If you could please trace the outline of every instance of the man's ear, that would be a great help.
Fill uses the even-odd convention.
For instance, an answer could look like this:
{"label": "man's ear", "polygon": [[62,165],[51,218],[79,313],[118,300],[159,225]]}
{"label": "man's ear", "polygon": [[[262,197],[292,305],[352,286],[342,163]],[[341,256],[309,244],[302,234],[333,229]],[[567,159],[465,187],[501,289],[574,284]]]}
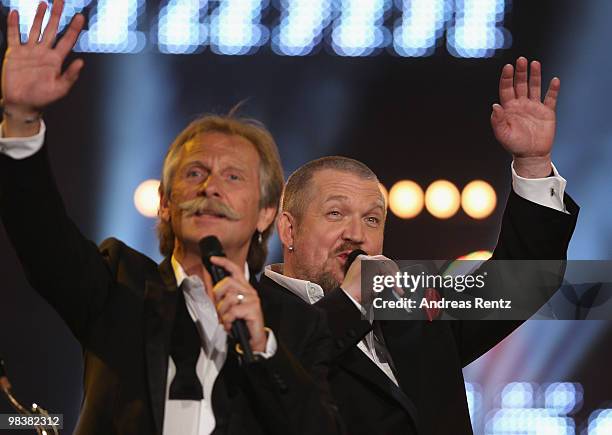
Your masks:
{"label": "man's ear", "polygon": [[288,212],[282,212],[277,221],[277,226],[279,237],[283,246],[287,247],[295,245],[294,244],[295,218]]}
{"label": "man's ear", "polygon": [[169,222],[171,217],[169,202],[169,200],[164,193],[160,187],[159,195],[160,199],[158,214],[161,220],[165,222]]}
{"label": "man's ear", "polygon": [[273,224],[276,215],[277,209],[276,207],[267,207],[259,210],[259,215],[257,223],[257,230],[262,234],[269,226]]}

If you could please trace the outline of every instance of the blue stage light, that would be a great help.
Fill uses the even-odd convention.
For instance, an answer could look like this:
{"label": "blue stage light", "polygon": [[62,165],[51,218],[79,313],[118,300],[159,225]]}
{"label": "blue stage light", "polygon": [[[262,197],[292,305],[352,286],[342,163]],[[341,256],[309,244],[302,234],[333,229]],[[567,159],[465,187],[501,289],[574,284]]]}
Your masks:
{"label": "blue stage light", "polygon": [[544,392],[545,408],[552,410],[561,415],[569,414],[578,408],[582,404],[583,396],[583,390],[581,385],[579,384],[563,382],[557,382],[551,384],[546,387]]}
{"label": "blue stage light", "polygon": [[157,38],[159,50],[164,53],[181,54],[186,54],[195,52],[206,41],[207,35],[207,30],[204,24],[200,22],[200,10],[207,6],[207,0],[170,0],[160,11],[157,27]]}
{"label": "blue stage light", "polygon": [[144,33],[136,31],[137,19],[144,9],[145,0],[98,0],[95,11],[89,20],[89,30],[83,31],[77,43],[76,51],[126,53],[133,53],[141,51],[145,44]]}
{"label": "blue stage light", "polygon": [[490,57],[499,49],[509,46],[511,39],[510,34],[501,26],[505,13],[505,0],[457,0],[455,7],[455,24],[448,30],[447,41],[447,47],[450,53],[457,57]]}
{"label": "blue stage light", "polygon": [[401,19],[397,20],[394,30],[394,41],[393,45],[396,53],[401,56],[412,57],[418,57],[432,55],[436,47],[436,43],[442,35],[444,31],[446,22],[450,19],[453,9],[453,2],[450,0],[398,0],[398,7],[403,11],[403,15]]}
{"label": "blue stage light", "polygon": [[214,53],[228,55],[240,55],[253,54],[259,47],[267,42],[270,32],[260,23],[262,10],[267,7],[267,1],[255,0],[225,0],[220,3],[217,9],[212,12],[210,20],[210,44]]}
{"label": "blue stage light", "polygon": [[321,42],[323,31],[331,22],[333,9],[331,0],[281,0],[280,4],[281,8],[280,24],[272,30],[272,48],[277,54],[293,56],[302,56],[310,54],[317,45]]}
{"label": "blue stage light", "polygon": [[588,427],[588,435],[608,435],[612,433],[612,409],[604,409],[602,410],[598,410],[592,413],[589,418]]}
{"label": "blue stage light", "polygon": [[391,37],[390,32],[383,25],[385,16],[391,6],[390,0],[340,0],[341,11],[340,15],[334,24],[331,36],[331,44],[334,52],[342,56],[367,56],[373,54],[376,49],[384,47],[389,44]]}

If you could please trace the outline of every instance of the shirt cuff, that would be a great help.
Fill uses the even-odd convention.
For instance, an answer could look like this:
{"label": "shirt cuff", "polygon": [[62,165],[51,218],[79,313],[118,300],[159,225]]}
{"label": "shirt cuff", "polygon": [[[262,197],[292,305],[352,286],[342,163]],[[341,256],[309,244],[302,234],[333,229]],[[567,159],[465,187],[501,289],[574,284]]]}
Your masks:
{"label": "shirt cuff", "polygon": [[29,137],[17,137],[5,138],[3,131],[4,125],[0,122],[0,153],[17,160],[28,158],[37,153],[42,147],[44,143],[44,137],[46,130],[45,124],[41,119],[39,132],[37,135]]}
{"label": "shirt cuff", "polygon": [[269,331],[267,338],[266,347],[265,352],[254,352],[254,354],[259,356],[264,359],[268,359],[275,355],[278,345],[274,334],[272,330],[266,330]]}
{"label": "shirt cuff", "polygon": [[555,166],[551,163],[553,170],[553,175],[549,177],[530,179],[519,176],[514,169],[514,161],[511,165],[512,177],[512,186],[515,193],[526,200],[566,213],[568,213],[563,200],[567,181],[560,175]]}

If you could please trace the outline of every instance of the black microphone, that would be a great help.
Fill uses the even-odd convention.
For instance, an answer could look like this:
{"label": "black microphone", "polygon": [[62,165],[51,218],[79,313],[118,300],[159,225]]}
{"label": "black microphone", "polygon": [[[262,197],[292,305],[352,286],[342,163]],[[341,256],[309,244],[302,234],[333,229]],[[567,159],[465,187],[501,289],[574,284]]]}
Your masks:
{"label": "black microphone", "polygon": [[361,249],[356,249],[352,251],[351,251],[348,256],[345,265],[345,271],[344,269],[345,274],[349,272],[348,271],[350,267],[355,260],[359,255],[368,255],[366,252]]}
{"label": "black microphone", "polygon": [[[202,262],[212,279],[214,285],[224,278],[231,275],[225,269],[210,262],[210,256],[226,257],[222,245],[216,236],[212,235],[203,238],[199,241],[199,245]],[[256,361],[249,342],[250,335],[244,319],[235,319],[232,324],[232,335],[238,342],[242,350],[244,361],[248,364]]]}

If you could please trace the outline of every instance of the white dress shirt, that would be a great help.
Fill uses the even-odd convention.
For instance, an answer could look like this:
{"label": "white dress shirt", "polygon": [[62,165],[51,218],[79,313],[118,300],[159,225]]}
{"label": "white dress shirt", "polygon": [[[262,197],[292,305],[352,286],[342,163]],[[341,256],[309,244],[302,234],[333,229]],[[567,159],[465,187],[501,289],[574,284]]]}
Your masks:
{"label": "white dress shirt", "polygon": [[[171,356],[169,360],[165,398],[165,415],[163,425],[163,435],[198,435],[209,434],[215,429],[215,419],[212,408],[211,397],[214,383],[226,359],[227,353],[227,334],[219,322],[214,303],[210,299],[202,281],[198,276],[187,276],[179,262],[172,256],[171,261],[179,290],[183,292],[187,309],[192,319],[196,324],[202,343],[202,345],[196,366],[196,373],[203,387],[203,399],[199,401],[191,400],[169,400],[170,385],[176,373],[176,368]],[[267,341],[265,353],[256,353],[266,359],[276,354],[277,344],[274,335],[271,331]],[[248,268],[245,263],[245,277],[249,278]]]}

